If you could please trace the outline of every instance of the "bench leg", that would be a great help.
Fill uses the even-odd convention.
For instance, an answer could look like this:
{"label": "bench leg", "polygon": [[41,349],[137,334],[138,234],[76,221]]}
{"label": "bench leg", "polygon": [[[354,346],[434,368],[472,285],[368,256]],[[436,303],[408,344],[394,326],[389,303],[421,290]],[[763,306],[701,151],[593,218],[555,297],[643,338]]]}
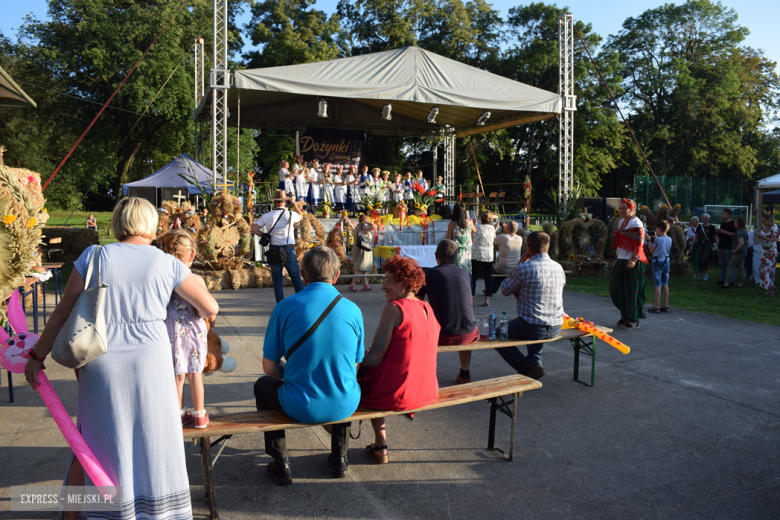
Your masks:
{"label": "bench leg", "polygon": [[[487,400],[490,407],[489,434],[487,451],[498,451],[504,455],[505,460],[509,461],[513,461],[514,442],[516,426],[517,409],[519,398],[523,395],[520,393],[514,393],[511,401],[506,401],[502,398],[492,398]],[[495,447],[495,434],[496,414],[497,410],[509,417],[511,421],[511,430],[510,445],[508,454],[504,454],[503,450]],[[501,399],[501,403],[497,400]]]}
{"label": "bench leg", "polygon": [[213,473],[213,469],[211,459],[211,445],[209,436],[201,438],[201,460],[206,501],[208,505],[211,520],[219,520],[217,509]]}
{"label": "bench leg", "polygon": [[[593,388],[595,381],[596,337],[591,337],[591,343],[589,344],[585,342],[582,338],[577,338],[571,339],[571,343],[574,350],[574,360],[573,381],[581,383]],[[591,358],[591,379],[590,384],[579,379],[579,367],[580,353]]]}

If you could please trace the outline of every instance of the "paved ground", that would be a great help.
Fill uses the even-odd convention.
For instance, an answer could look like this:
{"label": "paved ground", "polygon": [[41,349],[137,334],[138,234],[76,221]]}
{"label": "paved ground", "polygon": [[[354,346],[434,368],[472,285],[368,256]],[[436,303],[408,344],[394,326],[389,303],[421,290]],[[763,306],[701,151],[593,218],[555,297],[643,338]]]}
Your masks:
{"label": "paved ground", "polygon": [[[371,440],[370,426],[363,424],[363,435],[351,445],[349,478],[333,481],[325,463],[330,440],[320,428],[296,430],[288,435],[295,485],[276,488],[263,473],[269,459],[262,451],[262,435],[240,436],[228,445],[215,467],[218,503],[222,519],[277,518],[442,518],[625,519],[629,518],[776,519],[780,517],[780,328],[682,311],[652,316],[637,330],[614,333],[633,349],[627,356],[603,344],[598,349],[596,387],[589,388],[572,381],[572,349],[566,341],[544,347],[545,376],[542,389],[527,393],[521,401],[514,463],[509,463],[486,451],[488,408],[481,402],[419,414],[412,423],[398,416],[387,421],[392,464],[377,466],[360,451]],[[17,378],[17,403],[7,404],[5,381],[0,389],[2,416],[0,424],[0,518],[20,518],[10,510],[10,485],[60,483],[69,451],[38,397]],[[252,384],[261,371],[262,339],[273,304],[272,289],[215,293],[222,307],[217,330],[230,344],[239,368],[232,374],[216,374],[206,379],[207,408],[213,413],[252,409]],[[608,298],[567,292],[564,303],[569,314],[612,326],[619,316]],[[362,308],[369,342],[385,300],[376,285],[374,292],[344,293]],[[512,372],[494,351],[476,351],[472,367],[473,378],[491,378]],[[205,518],[198,449],[186,444],[195,517]],[[75,414],[76,384],[71,372],[50,362],[49,375],[67,407]],[[457,354],[440,355],[438,373],[441,386],[451,385],[457,372]],[[500,447],[508,444],[508,420],[500,415],[496,441]],[[493,301],[499,314],[504,309],[512,316],[514,300],[498,296]],[[480,319],[488,313],[477,307]],[[47,518],[41,513],[23,517]]]}

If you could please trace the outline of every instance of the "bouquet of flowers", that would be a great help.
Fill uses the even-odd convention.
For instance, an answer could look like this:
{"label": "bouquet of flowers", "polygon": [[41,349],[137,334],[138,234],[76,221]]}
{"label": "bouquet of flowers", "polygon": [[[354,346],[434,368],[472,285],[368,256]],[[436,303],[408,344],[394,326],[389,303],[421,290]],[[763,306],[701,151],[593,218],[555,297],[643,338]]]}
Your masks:
{"label": "bouquet of flowers", "polygon": [[323,200],[320,204],[317,209],[321,211],[323,215],[330,215],[331,211],[331,202],[326,200]]}
{"label": "bouquet of flowers", "polygon": [[427,213],[428,207],[435,201],[435,197],[437,193],[435,190],[425,190],[422,185],[415,183],[413,186],[413,192],[414,208],[418,209],[424,213]]}
{"label": "bouquet of flowers", "polygon": [[368,185],[361,196],[361,203],[369,213],[382,207],[382,196],[383,188],[378,185]]}

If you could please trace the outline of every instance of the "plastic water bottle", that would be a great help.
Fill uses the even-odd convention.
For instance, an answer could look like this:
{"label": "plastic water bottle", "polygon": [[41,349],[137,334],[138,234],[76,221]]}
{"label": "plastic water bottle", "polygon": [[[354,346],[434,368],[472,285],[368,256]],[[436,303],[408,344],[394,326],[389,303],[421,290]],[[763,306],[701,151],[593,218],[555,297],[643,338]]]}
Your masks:
{"label": "plastic water bottle", "polygon": [[492,340],[496,339],[496,316],[494,308],[491,308],[489,318],[489,339]]}
{"label": "plastic water bottle", "polygon": [[500,338],[503,342],[508,339],[508,321],[507,317],[506,312],[502,312],[502,317],[500,323]]}
{"label": "plastic water bottle", "polygon": [[480,330],[480,340],[483,341],[487,341],[489,337],[489,326],[487,320],[488,319],[483,319]]}

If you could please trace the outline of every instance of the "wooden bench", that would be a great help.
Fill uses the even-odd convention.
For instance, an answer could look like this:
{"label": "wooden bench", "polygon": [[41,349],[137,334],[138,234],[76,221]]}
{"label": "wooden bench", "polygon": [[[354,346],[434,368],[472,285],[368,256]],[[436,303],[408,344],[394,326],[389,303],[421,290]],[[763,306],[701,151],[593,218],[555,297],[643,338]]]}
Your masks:
{"label": "wooden bench", "polygon": [[[439,389],[439,399],[434,403],[414,410],[400,411],[379,411],[361,407],[350,417],[337,423],[357,421],[366,421],[370,419],[415,413],[482,400],[487,400],[490,410],[488,440],[487,450],[505,453],[494,446],[496,413],[501,412],[511,419],[511,433],[508,452],[503,458],[509,461],[513,461],[513,453],[518,399],[522,396],[523,392],[541,388],[542,383],[521,375],[512,375]],[[213,472],[213,467],[225,446],[222,445],[212,461],[210,449],[223,441],[227,442],[233,435],[313,427],[333,423],[311,424],[298,422],[279,412],[271,410],[236,413],[210,416],[209,425],[204,429],[195,429],[191,423],[183,427],[183,439],[193,439],[195,443],[200,443],[201,461],[205,493],[211,519],[218,519]],[[211,442],[211,437],[218,437],[216,441]],[[510,395],[512,399],[505,399]]]}
{"label": "wooden bench", "polygon": [[[574,357],[573,380],[592,387],[595,383],[596,337],[577,329],[564,329],[560,334],[553,338],[545,340],[525,340],[511,339],[504,341],[499,340],[483,341],[462,345],[438,345],[438,353],[466,351],[528,345],[540,343],[548,343],[563,340],[569,340],[574,350]],[[579,362],[581,353],[591,358],[591,379],[590,384],[579,379]],[[598,326],[598,330],[608,334],[614,331],[609,328]],[[585,340],[589,338],[589,343]]]}

